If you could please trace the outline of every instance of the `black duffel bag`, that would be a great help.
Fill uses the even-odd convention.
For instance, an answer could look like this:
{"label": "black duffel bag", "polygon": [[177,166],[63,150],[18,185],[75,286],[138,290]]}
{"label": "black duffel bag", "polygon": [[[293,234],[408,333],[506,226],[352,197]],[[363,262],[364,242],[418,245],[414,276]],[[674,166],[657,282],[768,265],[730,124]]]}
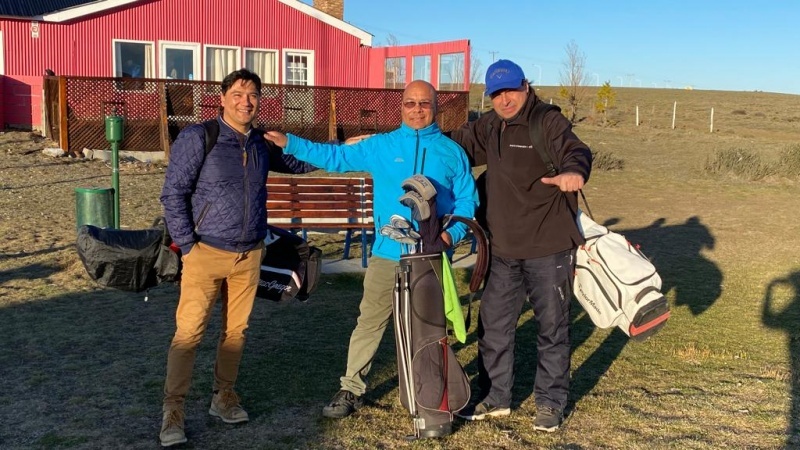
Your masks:
{"label": "black duffel bag", "polygon": [[89,276],[101,286],[134,292],[141,292],[167,281],[178,281],[180,274],[180,256],[170,248],[171,240],[162,219],[158,218],[150,229],[140,230],[123,230],[84,225],[79,228],[76,244],[79,256]]}
{"label": "black duffel bag", "polygon": [[301,301],[306,301],[311,293],[315,290],[321,274],[322,254],[321,250],[308,244],[304,239],[288,231],[269,225],[269,232],[265,241],[266,249],[264,258],[262,262],[259,283],[256,294],[257,297],[275,301],[284,301],[296,298]]}

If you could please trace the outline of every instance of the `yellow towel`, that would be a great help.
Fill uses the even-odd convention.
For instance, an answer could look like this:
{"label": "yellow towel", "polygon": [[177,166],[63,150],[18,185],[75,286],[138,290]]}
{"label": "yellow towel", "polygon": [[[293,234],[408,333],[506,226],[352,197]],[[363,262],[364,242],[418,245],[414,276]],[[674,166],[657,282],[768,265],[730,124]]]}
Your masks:
{"label": "yellow towel", "polygon": [[449,259],[446,254],[443,254],[443,269],[442,284],[445,314],[448,325],[453,329],[456,338],[460,343],[465,343],[467,333],[460,302],[457,291],[452,269]]}

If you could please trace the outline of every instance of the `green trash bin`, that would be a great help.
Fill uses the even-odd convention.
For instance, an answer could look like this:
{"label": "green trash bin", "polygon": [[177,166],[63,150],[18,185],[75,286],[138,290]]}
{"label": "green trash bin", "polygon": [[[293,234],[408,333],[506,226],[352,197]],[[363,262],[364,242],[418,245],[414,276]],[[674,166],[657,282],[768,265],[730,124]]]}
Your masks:
{"label": "green trash bin", "polygon": [[104,228],[109,228],[114,227],[113,188],[75,188],[76,200],[76,228],[80,228],[83,225],[92,225]]}

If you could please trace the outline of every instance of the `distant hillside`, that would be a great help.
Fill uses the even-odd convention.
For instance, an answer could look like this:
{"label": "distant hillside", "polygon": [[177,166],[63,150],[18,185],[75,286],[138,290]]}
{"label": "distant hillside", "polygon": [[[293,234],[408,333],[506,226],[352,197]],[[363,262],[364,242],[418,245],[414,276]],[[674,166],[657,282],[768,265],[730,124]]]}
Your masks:
{"label": "distant hillside", "polygon": [[[706,132],[710,130],[711,109],[714,108],[714,128],[716,132],[780,140],[800,142],[800,96],[796,95],[759,92],[713,91],[701,90],[635,88],[613,88],[617,95],[616,104],[610,111],[609,117],[616,127],[635,127],[637,104],[639,109],[639,126],[668,129],[672,127],[673,107],[676,101],[676,129],[698,130]],[[598,87],[584,87],[584,99],[578,113],[582,123],[591,124],[596,121],[592,109]],[[557,93],[559,87],[545,86],[536,88],[537,95],[544,100],[556,104],[561,103]],[[470,111],[480,111],[481,97],[484,90],[484,84],[473,84],[470,91]],[[484,111],[491,110],[491,103],[487,97],[484,102]]]}

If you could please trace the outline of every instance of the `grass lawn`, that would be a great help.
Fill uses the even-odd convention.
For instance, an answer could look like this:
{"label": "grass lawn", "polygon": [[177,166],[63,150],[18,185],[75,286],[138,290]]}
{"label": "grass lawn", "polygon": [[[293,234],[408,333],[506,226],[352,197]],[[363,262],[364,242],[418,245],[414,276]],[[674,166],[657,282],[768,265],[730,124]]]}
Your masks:
{"label": "grass lawn", "polygon": [[[244,426],[225,425],[207,415],[220,313],[217,309],[197,358],[193,387],[187,401],[188,448],[321,449],[720,449],[765,449],[800,448],[800,245],[797,212],[800,176],[773,175],[756,180],[705,171],[705,164],[722,150],[747,149],[776,164],[787,146],[800,144],[800,97],[790,95],[620,88],[612,127],[598,127],[587,118],[575,130],[595,151],[624,160],[623,171],[594,171],[585,191],[596,219],[640,245],[659,270],[673,314],[665,328],[644,343],[629,341],[620,331],[596,329],[577,303],[573,308],[572,388],[567,420],[559,433],[533,433],[536,330],[529,307],[524,310],[517,333],[517,372],[511,416],[475,423],[456,422],[456,432],[446,439],[407,442],[412,420],[399,403],[393,339],[390,328],[373,365],[366,407],[350,418],[334,422],[321,417],[321,409],[338,388],[361,293],[361,274],[326,275],[308,303],[256,303],[237,387],[252,420]],[[177,292],[175,286],[160,286],[145,296],[99,289],[87,276],[75,252],[75,187],[110,186],[110,167],[99,161],[46,157],[39,151],[49,144],[24,132],[0,133],[0,391],[0,448],[157,448],[166,353],[173,332]],[[122,226],[146,228],[160,212],[158,198],[165,170],[162,165],[124,162],[121,169]],[[466,344],[455,345],[456,354],[472,378],[477,372],[474,321]],[[341,237],[310,235],[329,257],[341,251]],[[709,132],[709,108],[715,107],[715,131]],[[674,101],[679,110],[676,129],[670,127]],[[635,105],[639,105],[641,126],[634,126]],[[468,273],[458,272],[464,294]],[[553,93],[542,87],[543,99]],[[357,243],[352,257],[360,258]]]}

